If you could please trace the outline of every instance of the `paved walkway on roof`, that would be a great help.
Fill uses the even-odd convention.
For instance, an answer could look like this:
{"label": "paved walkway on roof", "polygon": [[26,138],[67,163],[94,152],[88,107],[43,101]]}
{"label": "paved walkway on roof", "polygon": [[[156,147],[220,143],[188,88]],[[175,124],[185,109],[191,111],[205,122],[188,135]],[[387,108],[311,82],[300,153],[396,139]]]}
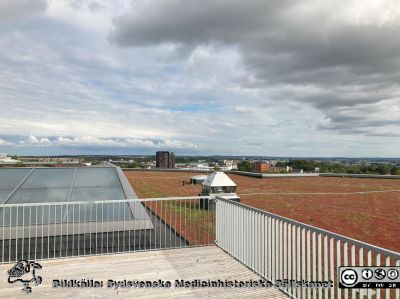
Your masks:
{"label": "paved walkway on roof", "polygon": [[[72,298],[76,299],[81,298],[254,298],[288,298],[285,294],[274,288],[174,288],[175,280],[184,279],[190,281],[197,279],[206,280],[226,279],[247,281],[261,278],[227,254],[215,246],[132,253],[114,255],[52,260],[39,262],[43,267],[38,273],[44,278],[41,285],[32,287],[32,293],[27,296],[21,293],[21,283],[7,284],[7,271],[14,265],[0,265],[0,298]],[[121,281],[125,280],[138,281],[155,281],[159,279],[172,282],[172,288],[128,288],[110,289],[105,286],[109,279]],[[100,288],[52,288],[52,279],[93,279],[104,282],[104,286]]]}

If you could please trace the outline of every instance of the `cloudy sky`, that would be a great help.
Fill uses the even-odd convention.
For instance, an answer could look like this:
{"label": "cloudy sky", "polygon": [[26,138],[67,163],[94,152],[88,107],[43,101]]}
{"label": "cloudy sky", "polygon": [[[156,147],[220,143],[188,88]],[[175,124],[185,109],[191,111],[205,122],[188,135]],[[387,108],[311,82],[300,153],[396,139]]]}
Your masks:
{"label": "cloudy sky", "polygon": [[172,150],[180,154],[212,154],[298,156],[400,157],[400,2],[396,0],[314,0],[115,0],[0,0],[0,152],[19,154],[150,154],[159,149]]}

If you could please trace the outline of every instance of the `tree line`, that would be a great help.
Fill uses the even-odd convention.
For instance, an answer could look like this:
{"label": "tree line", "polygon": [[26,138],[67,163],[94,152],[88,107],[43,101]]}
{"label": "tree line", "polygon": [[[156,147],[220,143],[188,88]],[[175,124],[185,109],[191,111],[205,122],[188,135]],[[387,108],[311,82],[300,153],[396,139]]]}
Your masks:
{"label": "tree line", "polygon": [[[291,160],[287,162],[279,162],[275,165],[278,167],[284,167],[288,166],[292,167],[296,171],[302,170],[305,172],[314,172],[316,168],[319,168],[319,172],[324,173],[336,173],[359,174],[365,174],[394,175],[400,175],[400,167],[389,164],[380,163],[362,164],[361,165],[355,164],[349,164],[324,162],[309,160]],[[242,171],[253,172],[253,164],[249,161],[243,161],[238,164],[238,170]]]}

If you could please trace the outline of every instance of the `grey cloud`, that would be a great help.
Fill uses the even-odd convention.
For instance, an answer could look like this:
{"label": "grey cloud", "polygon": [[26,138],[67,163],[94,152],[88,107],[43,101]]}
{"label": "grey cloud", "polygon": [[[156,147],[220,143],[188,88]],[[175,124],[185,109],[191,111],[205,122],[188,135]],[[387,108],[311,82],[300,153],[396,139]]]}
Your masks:
{"label": "grey cloud", "polygon": [[116,30],[111,34],[111,39],[118,44],[124,46],[134,46],[153,45],[161,43],[178,43],[191,44],[195,45],[210,42],[222,42],[233,43],[239,38],[246,38],[246,35],[253,30],[258,30],[260,26],[263,26],[268,17],[273,15],[278,3],[284,1],[264,1],[262,2],[254,0],[244,1],[237,0],[225,1],[200,1],[190,0],[186,1],[176,0],[165,2],[156,1],[149,5],[144,7],[145,11],[137,12],[133,5],[133,12],[129,14],[123,15],[114,19]]}
{"label": "grey cloud", "polygon": [[[175,0],[155,3],[140,11],[133,11],[114,19],[114,29],[110,35],[110,41],[122,47],[139,47],[166,44],[174,44],[194,49],[200,45],[229,46],[239,50],[245,69],[256,79],[252,82],[243,81],[243,87],[265,89],[275,101],[296,101],[310,105],[318,109],[330,120],[332,127],[338,127],[345,122],[348,126],[355,125],[354,118],[364,118],[356,123],[367,127],[388,125],[386,121],[377,121],[370,110],[355,111],[350,108],[357,105],[380,104],[383,100],[399,98],[400,60],[400,24],[396,15],[389,21],[375,19],[385,12],[378,9],[371,15],[357,21],[355,13],[347,17],[344,12],[353,2],[337,1],[317,2],[305,0],[301,1],[213,0],[200,1],[192,0]],[[359,116],[340,117],[336,110],[363,113]],[[392,8],[398,8],[398,1],[393,1]],[[397,106],[385,106],[384,109],[392,109]]]}
{"label": "grey cloud", "polygon": [[46,0],[2,0],[0,3],[0,19],[13,19],[26,18],[38,14],[43,13],[46,9],[48,5]]}
{"label": "grey cloud", "polygon": [[[331,109],[324,118],[320,120],[318,124],[319,128],[339,131],[348,134],[363,134],[371,136],[376,136],[395,137],[399,136],[398,126],[400,122],[400,99],[394,100],[383,100],[376,103],[363,104],[350,107],[341,107]],[[364,117],[368,114],[368,118]]]}

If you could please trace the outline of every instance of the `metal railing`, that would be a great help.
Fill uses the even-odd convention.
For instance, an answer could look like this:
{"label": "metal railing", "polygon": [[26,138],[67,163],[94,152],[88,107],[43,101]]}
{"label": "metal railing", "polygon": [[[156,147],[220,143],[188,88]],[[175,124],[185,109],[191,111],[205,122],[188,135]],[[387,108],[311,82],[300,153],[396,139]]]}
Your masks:
{"label": "metal railing", "polygon": [[293,298],[400,298],[398,289],[367,289],[351,290],[338,288],[336,279],[338,266],[400,266],[400,254],[302,223],[245,205],[216,197],[216,244],[221,248],[261,276],[275,284],[279,281],[289,280],[300,281],[333,281],[332,288],[297,288],[285,287],[280,289]]}
{"label": "metal railing", "polygon": [[400,289],[392,290],[367,289],[351,290],[337,288],[337,267],[342,266],[375,266],[384,265],[391,266],[400,265],[400,254],[299,222],[219,197],[178,197],[170,198],[137,199],[84,202],[70,202],[23,204],[0,204],[0,263],[11,263],[22,259],[37,260],[165,249],[213,245],[215,244],[267,280],[275,283],[286,280],[304,281],[333,281],[333,286],[329,288],[294,288],[287,286],[280,289],[293,298],[398,298]]}
{"label": "metal railing", "polygon": [[208,197],[181,197],[177,198],[138,199],[83,202],[70,202],[23,204],[0,204],[0,263],[9,263],[24,259],[38,260],[129,252],[198,246],[213,245],[215,238],[215,213],[212,208],[213,200]]}

